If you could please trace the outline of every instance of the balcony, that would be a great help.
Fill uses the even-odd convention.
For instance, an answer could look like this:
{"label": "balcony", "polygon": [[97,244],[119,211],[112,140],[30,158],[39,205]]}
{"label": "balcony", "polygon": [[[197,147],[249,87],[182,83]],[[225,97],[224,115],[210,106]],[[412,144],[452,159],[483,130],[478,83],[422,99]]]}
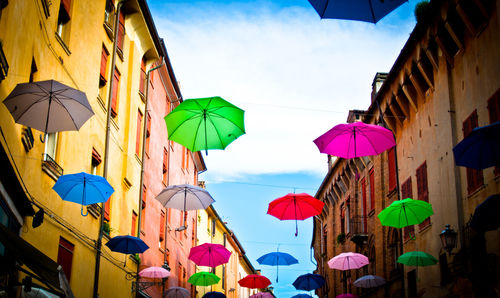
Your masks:
{"label": "balcony", "polygon": [[45,153],[42,156],[42,170],[47,173],[50,177],[56,181],[57,181],[59,177],[63,174],[63,168],[59,165],[57,163],[51,156]]}
{"label": "balcony", "polygon": [[349,223],[350,227],[351,241],[355,243],[356,245],[361,246],[367,242],[368,238],[368,233],[365,226],[366,217],[365,216],[361,216],[357,215],[359,216],[354,216],[350,218],[350,222]]}

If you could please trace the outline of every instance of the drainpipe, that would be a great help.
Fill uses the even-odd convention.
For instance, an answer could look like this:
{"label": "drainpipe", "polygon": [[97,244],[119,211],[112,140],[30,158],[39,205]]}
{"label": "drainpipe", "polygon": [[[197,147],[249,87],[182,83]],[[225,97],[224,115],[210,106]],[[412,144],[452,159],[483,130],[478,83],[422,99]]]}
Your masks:
{"label": "drainpipe", "polygon": [[[114,71],[116,63],[117,42],[118,34],[119,19],[119,15],[121,8],[126,0],[120,1],[117,5],[116,15],[114,27],[114,35],[112,57],[109,85],[109,89],[107,107],[106,133],[105,140],[104,166],[103,173],[103,178],[107,179],[108,166],[109,158],[109,149],[111,114],[111,109],[112,93],[114,81]],[[99,275],[101,254],[103,232],[104,216],[104,207],[105,203],[101,203],[101,210],[98,238],[96,242],[96,258],[94,276],[93,297],[98,298]]]}

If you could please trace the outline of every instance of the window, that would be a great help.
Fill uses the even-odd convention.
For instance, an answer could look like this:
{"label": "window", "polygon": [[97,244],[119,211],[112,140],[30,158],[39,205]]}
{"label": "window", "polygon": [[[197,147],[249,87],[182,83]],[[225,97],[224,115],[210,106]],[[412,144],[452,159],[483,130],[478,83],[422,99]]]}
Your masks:
{"label": "window", "polygon": [[136,150],[135,152],[137,156],[140,156],[141,150],[141,135],[142,121],[143,115],[141,111],[139,110],[138,109],[137,118],[136,137]]}
{"label": "window", "polygon": [[167,148],[164,147],[163,158],[163,165],[162,169],[163,173],[163,177],[162,181],[166,186],[168,182],[168,153]]}
{"label": "window", "polygon": [[[102,160],[101,156],[95,148],[92,148],[91,169],[91,174],[96,175],[98,175],[99,169],[99,165],[101,164]],[[101,216],[100,215],[101,209],[98,204],[91,204],[88,209],[91,214],[95,217]],[[110,202],[111,198],[109,198],[104,204],[104,218],[107,222],[108,221],[110,220],[109,213],[110,215]]]}
{"label": "window", "polygon": [[363,226],[364,230],[363,231],[367,232],[367,194],[366,181],[364,177],[361,181],[362,198],[363,218]]}
{"label": "window", "polygon": [[0,40],[0,82],[5,79],[8,73],[9,66],[6,59],[5,54],[3,50],[2,42]]}
{"label": "window", "polygon": [[35,81],[34,76],[35,78],[35,75],[38,71],[35,59],[33,57],[32,60],[30,71],[30,75],[29,80],[30,83]]}
{"label": "window", "polygon": [[[468,193],[471,194],[484,184],[483,175],[483,171],[470,168],[466,168],[467,176],[467,183]],[[464,138],[468,136],[473,129],[478,126],[478,121],[477,110],[473,110],[475,111],[463,122],[463,130]]]}
{"label": "window", "polygon": [[56,133],[48,133],[47,135],[46,133],[45,146],[45,154],[50,156],[53,159],[55,159],[56,155],[57,144],[57,140],[58,134]]}
{"label": "window", "polygon": [[340,207],[340,224],[341,234],[345,234],[345,210],[344,205],[346,204],[342,204]]}
{"label": "window", "polygon": [[118,27],[117,44],[118,53],[122,56],[123,54],[124,36],[125,38],[124,15],[122,8],[119,13],[119,23]]}
{"label": "window", "polygon": [[166,226],[165,219],[166,213],[162,210],[160,216],[160,222],[159,239],[159,247],[162,248],[163,248],[164,244],[165,234],[165,224]]}
{"label": "window", "polygon": [[131,232],[131,236],[137,236],[136,233],[136,227],[137,217],[137,213],[134,211],[132,211],[132,221]]}
{"label": "window", "polygon": [[375,192],[374,173],[374,169],[372,168],[369,172],[370,193],[370,210],[374,210],[375,208]]}
{"label": "window", "polygon": [[42,170],[48,174],[52,179],[56,180],[63,174],[63,170],[59,164],[55,161],[57,148],[57,141],[58,133],[50,133],[45,135],[45,148],[43,156],[42,166]]}
{"label": "window", "polygon": [[[489,117],[490,123],[500,122],[500,89],[498,89],[495,93],[488,101],[488,107]],[[500,166],[495,166],[494,172],[495,176],[499,176],[500,174]]]}
{"label": "window", "polygon": [[141,215],[141,232],[144,233],[144,226],[146,215],[146,204],[147,188],[144,184],[143,186],[142,204]]}
{"label": "window", "polygon": [[74,245],[68,241],[61,237],[60,236],[59,244],[57,260],[57,263],[62,266],[64,272],[68,280],[69,281],[70,281],[72,265],[73,253],[74,249]]}
{"label": "window", "polygon": [[139,86],[139,91],[144,97],[145,93],[145,89],[146,71],[146,58],[144,55],[141,61],[140,79]]}
{"label": "window", "polygon": [[69,39],[69,30],[70,18],[71,0],[61,0],[60,5],[56,32],[57,34],[67,46]]}
{"label": "window", "polygon": [[212,236],[213,238],[216,234],[216,220],[214,219],[212,219]]}
{"label": "window", "polygon": [[109,55],[109,53],[105,46],[103,44],[101,55],[100,75],[100,87],[104,86],[106,84],[107,80],[106,71],[107,73],[107,63]]}
{"label": "window", "polygon": [[[412,181],[410,176],[401,186],[401,191],[403,200],[404,199],[409,198],[413,198],[412,191]],[[403,232],[403,240],[406,241],[410,239],[415,232],[414,228],[414,224],[410,226],[404,227]]]}
{"label": "window", "polygon": [[225,282],[226,276],[226,266],[224,265],[222,265],[222,289],[225,290],[226,286],[226,280]]}
{"label": "window", "polygon": [[327,251],[327,233],[328,229],[326,224],[323,226],[322,235],[321,252],[326,255]]}
{"label": "window", "polygon": [[[417,184],[417,191],[418,199],[427,202],[429,202],[428,195],[428,188],[427,171],[426,162],[424,162],[419,168],[418,167],[416,172]],[[430,225],[430,217],[429,217],[419,224],[419,229],[421,230],[427,226]]]}
{"label": "window", "polygon": [[349,234],[350,232],[350,198],[349,196],[346,200],[345,209],[345,234]]}
{"label": "window", "polygon": [[395,153],[395,149],[393,146],[392,148],[388,150],[388,161],[389,181],[389,191],[393,191],[396,187],[396,181],[397,181],[396,177],[397,173],[396,174]]}
{"label": "window", "polygon": [[120,77],[120,74],[117,68],[114,69],[113,84],[111,106],[111,114],[114,119],[117,115],[117,111],[118,103],[117,105],[118,97],[118,93]]}
{"label": "window", "polygon": [[145,148],[145,152],[148,157],[149,157],[149,148],[151,129],[151,117],[148,111],[146,119],[147,122],[146,125],[146,133]]}
{"label": "window", "polygon": [[104,22],[108,27],[112,28],[113,26],[113,22],[114,4],[114,0],[107,0],[106,3],[105,11]]}

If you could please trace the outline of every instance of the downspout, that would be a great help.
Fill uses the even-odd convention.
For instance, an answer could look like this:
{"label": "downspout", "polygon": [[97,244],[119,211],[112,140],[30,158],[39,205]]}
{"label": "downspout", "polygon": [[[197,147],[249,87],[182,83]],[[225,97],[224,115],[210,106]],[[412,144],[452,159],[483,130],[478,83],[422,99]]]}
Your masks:
{"label": "downspout", "polygon": [[[125,1],[120,1],[117,5],[116,15],[114,27],[114,35],[112,57],[110,76],[110,80],[108,96],[107,109],[106,129],[105,142],[105,146],[104,161],[103,178],[107,179],[108,166],[109,158],[109,149],[111,114],[111,109],[112,93],[114,81],[114,73],[116,61],[117,44],[119,20],[119,14],[122,6],[124,2],[129,0],[123,0]],[[96,242],[96,258],[94,275],[93,296],[94,298],[98,298],[99,275],[102,243],[103,232],[104,216],[104,207],[105,203],[101,203],[101,210],[98,238]]]}

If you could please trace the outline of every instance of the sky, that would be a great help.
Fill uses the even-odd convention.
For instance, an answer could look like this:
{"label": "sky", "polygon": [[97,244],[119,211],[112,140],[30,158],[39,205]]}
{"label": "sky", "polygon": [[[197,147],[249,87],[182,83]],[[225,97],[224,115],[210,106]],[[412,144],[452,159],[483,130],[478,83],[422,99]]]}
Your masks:
{"label": "sky", "polygon": [[[220,96],[244,110],[246,134],[238,138],[224,150],[213,150],[203,154],[208,170],[199,177],[206,182],[207,189],[215,199],[214,207],[239,239],[253,265],[273,282],[274,292],[278,297],[290,297],[299,293],[291,284],[299,275],[311,272],[315,267],[310,258],[312,219],[299,222],[299,237],[294,237],[295,225],[294,221],[280,221],[266,213],[269,202],[288,193],[304,192],[314,196],[327,172],[327,157],[319,152],[312,141],[337,124],[345,123],[349,109],[367,109],[370,104],[371,85],[376,72],[389,72],[415,24],[413,9],[418,0],[410,0],[376,24],[343,20],[321,20],[307,0],[241,0],[235,1],[147,0],[160,37],[164,39],[170,59],[184,99],[215,96]],[[299,264],[279,268],[279,282],[276,284],[276,268],[257,264],[256,259],[262,255],[277,250],[279,244],[279,251],[290,253],[299,260]]]}

